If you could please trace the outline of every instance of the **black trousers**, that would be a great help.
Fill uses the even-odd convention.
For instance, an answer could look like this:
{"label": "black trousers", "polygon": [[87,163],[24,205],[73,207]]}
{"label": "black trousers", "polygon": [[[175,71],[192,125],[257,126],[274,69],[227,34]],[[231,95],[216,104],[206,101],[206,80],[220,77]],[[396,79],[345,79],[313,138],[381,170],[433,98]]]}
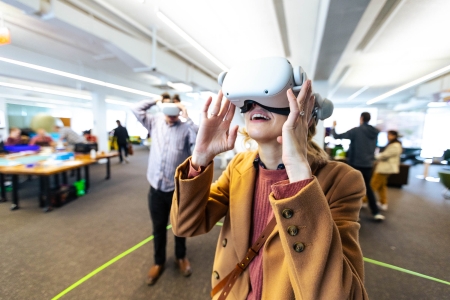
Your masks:
{"label": "black trousers", "polygon": [[372,214],[375,215],[379,213],[379,209],[376,202],[376,199],[370,184],[372,175],[372,168],[370,167],[358,167],[354,166],[352,167],[358,170],[362,173],[366,187],[366,193],[370,209]]}
{"label": "black trousers", "polygon": [[[150,187],[148,198],[149,208],[153,226],[154,244],[154,258],[155,264],[160,265],[164,264],[166,260],[167,228],[169,219],[173,195],[174,191],[168,192],[163,192]],[[186,257],[186,238],[183,238],[175,236],[175,255],[178,260]]]}
{"label": "black trousers", "polygon": [[118,149],[120,162],[124,161],[123,160],[122,153],[122,149],[124,150],[125,156],[126,157],[128,156],[128,152],[127,143],[118,143]]}

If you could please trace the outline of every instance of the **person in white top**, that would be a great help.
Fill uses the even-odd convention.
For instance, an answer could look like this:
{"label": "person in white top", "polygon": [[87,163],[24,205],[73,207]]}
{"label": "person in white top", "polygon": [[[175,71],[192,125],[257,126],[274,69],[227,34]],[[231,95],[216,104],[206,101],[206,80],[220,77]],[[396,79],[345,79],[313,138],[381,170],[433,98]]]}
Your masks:
{"label": "person in white top", "polygon": [[388,178],[391,174],[395,174],[399,173],[400,160],[400,156],[402,152],[402,147],[401,143],[398,139],[398,132],[392,130],[388,132],[388,139],[389,143],[382,152],[376,155],[377,162],[371,182],[371,186],[373,190],[377,193],[379,197],[380,207],[383,210],[387,210],[388,206],[387,201],[387,182]]}

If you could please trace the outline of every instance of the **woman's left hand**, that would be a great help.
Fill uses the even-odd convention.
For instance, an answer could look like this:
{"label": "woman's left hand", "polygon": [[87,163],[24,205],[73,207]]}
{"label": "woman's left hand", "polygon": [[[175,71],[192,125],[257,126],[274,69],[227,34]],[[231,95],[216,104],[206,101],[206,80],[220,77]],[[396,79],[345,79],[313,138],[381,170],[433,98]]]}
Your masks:
{"label": "woman's left hand", "polygon": [[290,88],[288,91],[287,96],[289,101],[290,113],[282,129],[282,136],[277,138],[277,140],[282,146],[282,160],[286,169],[290,183],[312,178],[312,173],[307,158],[308,129],[314,120],[312,117],[312,111],[314,107],[315,99],[314,95],[312,94],[311,81],[307,80],[303,85],[297,99]]}

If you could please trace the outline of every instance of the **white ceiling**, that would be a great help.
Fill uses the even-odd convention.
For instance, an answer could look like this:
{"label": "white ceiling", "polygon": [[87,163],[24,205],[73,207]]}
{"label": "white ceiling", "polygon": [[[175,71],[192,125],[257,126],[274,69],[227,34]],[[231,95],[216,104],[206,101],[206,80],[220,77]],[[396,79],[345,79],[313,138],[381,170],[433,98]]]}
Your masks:
{"label": "white ceiling", "polygon": [[[360,106],[369,100],[399,86],[450,64],[450,39],[446,38],[450,29],[447,15],[450,10],[450,0],[403,0],[396,11],[375,37],[370,45],[363,52],[355,50],[387,0],[371,0],[366,9],[365,4],[343,12],[338,10],[337,5],[329,5],[331,0],[310,1],[306,0],[248,0],[244,1],[170,0],[147,0],[143,3],[137,0],[54,0],[74,8],[89,17],[93,24],[97,23],[144,43],[151,49],[151,31],[156,25],[159,44],[155,65],[171,69],[169,61],[161,55],[169,52],[181,61],[191,66],[213,81],[221,69],[183,39],[156,16],[158,10],[163,13],[217,59],[228,67],[246,59],[268,56],[285,56],[279,24],[274,6],[281,3],[284,8],[284,18],[291,62],[296,65],[300,65],[308,72],[329,74],[329,91],[333,91],[332,99],[337,105]],[[17,49],[21,49],[70,63],[76,67],[72,71],[81,75],[89,69],[92,76],[102,80],[106,77],[126,79],[143,87],[161,83],[174,77],[163,72],[134,72],[130,65],[109,46],[110,35],[99,36],[77,25],[63,19],[42,18],[38,15],[25,15],[19,10],[0,1],[0,9],[12,34],[12,45],[0,46],[0,56],[8,56]],[[339,15],[344,18],[333,24],[333,40],[347,41],[345,49],[335,51],[333,60],[329,60],[330,52],[320,51],[332,46],[329,39],[322,40],[322,36],[327,37],[327,32],[320,32],[328,20],[319,18],[326,8],[325,16]],[[217,92],[217,85],[201,86],[188,74],[179,74],[186,82],[201,90],[210,89]],[[379,103],[403,101],[415,95],[413,89],[388,98]],[[18,71],[8,73],[10,66],[0,62],[0,75],[18,77]],[[141,62],[150,61],[151,52],[146,50],[136,54]],[[36,81],[51,82],[55,77],[34,76]],[[365,86],[369,87],[357,97],[351,100],[347,99]],[[172,72],[190,72],[174,64]],[[75,82],[63,84],[76,89],[80,86]],[[342,72],[346,67],[350,68],[344,79]],[[124,44],[123,53],[131,55]],[[356,28],[349,23],[352,15]],[[31,58],[26,55],[20,59],[26,61]],[[139,100],[135,96],[129,95],[130,100]],[[110,91],[112,95],[120,96],[124,95]],[[158,86],[152,92],[162,91]],[[48,62],[41,60],[43,67]]]}

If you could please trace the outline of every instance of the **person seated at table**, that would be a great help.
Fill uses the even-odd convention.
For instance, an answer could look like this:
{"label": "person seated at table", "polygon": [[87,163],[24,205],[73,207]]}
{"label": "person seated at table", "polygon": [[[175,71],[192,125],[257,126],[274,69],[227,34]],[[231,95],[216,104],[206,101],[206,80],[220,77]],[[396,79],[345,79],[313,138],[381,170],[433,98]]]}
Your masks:
{"label": "person seated at table", "polygon": [[50,137],[44,129],[39,129],[36,131],[37,135],[32,138],[29,143],[29,145],[36,145],[45,147],[52,146],[55,144],[51,137]]}
{"label": "person seated at table", "polygon": [[86,142],[85,138],[77,133],[69,127],[64,126],[61,122],[56,124],[55,128],[58,133],[59,131],[60,140],[66,140],[67,144],[68,144],[72,146],[79,143],[86,143]]}
{"label": "person seated at table", "polygon": [[21,138],[21,130],[18,128],[14,127],[10,129],[10,135],[5,143],[6,146],[13,146],[23,144]]}
{"label": "person seated at table", "polygon": [[91,134],[91,129],[90,129],[88,130],[87,130],[83,132],[83,136],[89,144],[90,143],[97,143],[97,138],[96,136]]}

